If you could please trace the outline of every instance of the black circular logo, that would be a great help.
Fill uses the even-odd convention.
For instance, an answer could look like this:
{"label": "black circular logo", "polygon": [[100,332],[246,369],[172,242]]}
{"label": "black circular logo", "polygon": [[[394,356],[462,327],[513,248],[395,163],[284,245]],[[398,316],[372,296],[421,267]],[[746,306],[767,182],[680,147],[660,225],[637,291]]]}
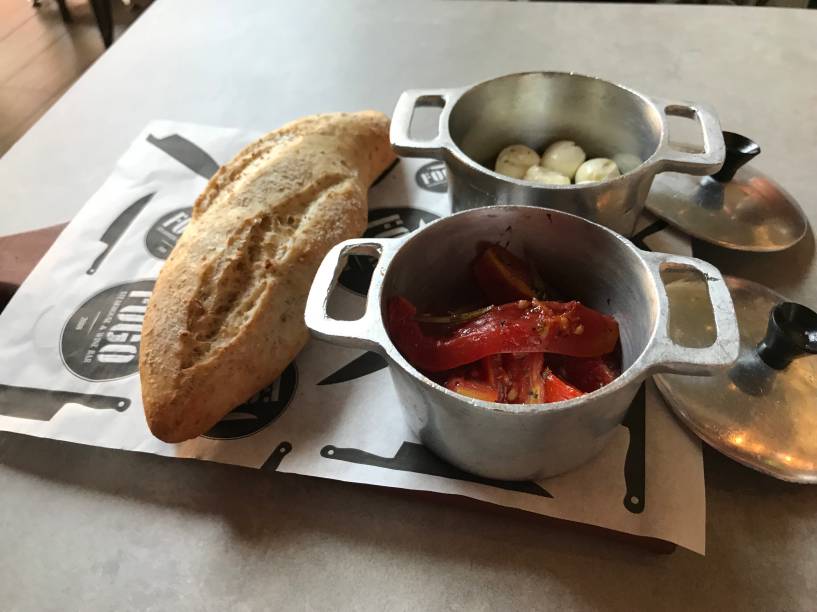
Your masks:
{"label": "black circular logo", "polygon": [[[364,237],[375,238],[394,238],[402,236],[438,218],[435,214],[416,208],[399,207],[369,210],[368,223]],[[339,282],[347,289],[366,296],[377,259],[364,255],[353,255],[348,258],[347,265],[339,277]]]}
{"label": "black circular logo", "polygon": [[93,381],[113,380],[133,374],[138,370],[138,357],[143,319],[155,280],[142,280],[108,288],[89,299],[70,317],[62,331],[60,349],[63,362],[70,371],[81,378]]}
{"label": "black circular logo", "polygon": [[445,164],[441,161],[433,161],[424,165],[416,172],[415,179],[419,187],[426,190],[439,193],[447,192],[448,184]]}
{"label": "black circular logo", "polygon": [[286,408],[294,395],[297,384],[297,370],[294,362],[288,366],[277,380],[261,391],[257,393],[249,400],[232,411],[203,436],[209,438],[223,440],[242,438],[249,436],[261,430],[275,420]]}
{"label": "black circular logo", "polygon": [[186,228],[192,216],[192,207],[187,207],[178,209],[164,215],[151,227],[146,236],[145,241],[147,250],[154,256],[160,259],[166,259],[169,255],[176,243],[178,239]]}

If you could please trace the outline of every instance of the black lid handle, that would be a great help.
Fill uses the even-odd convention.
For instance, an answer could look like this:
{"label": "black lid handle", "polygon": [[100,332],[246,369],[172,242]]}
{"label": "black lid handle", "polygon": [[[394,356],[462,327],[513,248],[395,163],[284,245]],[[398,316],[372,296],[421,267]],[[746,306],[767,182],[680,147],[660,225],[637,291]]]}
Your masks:
{"label": "black lid handle", "polygon": [[790,302],[784,302],[775,306],[770,313],[766,336],[757,348],[757,355],[770,367],[780,370],[786,367],[794,359],[809,354],[817,354],[817,313],[805,306]]}
{"label": "black lid handle", "polygon": [[759,145],[750,139],[746,137],[736,133],[724,131],[723,134],[725,146],[725,159],[722,168],[711,177],[720,182],[726,182],[731,181],[738,169],[761,152]]}

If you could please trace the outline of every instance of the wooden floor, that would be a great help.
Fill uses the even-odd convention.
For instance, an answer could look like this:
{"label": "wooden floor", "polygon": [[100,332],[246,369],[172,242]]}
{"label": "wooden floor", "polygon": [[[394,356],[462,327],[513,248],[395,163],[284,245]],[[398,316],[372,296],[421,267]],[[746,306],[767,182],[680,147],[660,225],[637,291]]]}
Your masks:
{"label": "wooden floor", "polygon": [[[71,23],[63,23],[55,0],[42,0],[41,8],[34,8],[30,0],[0,0],[0,158],[20,138],[105,50],[88,0],[69,0],[68,5],[73,19]],[[120,0],[113,0],[115,40],[140,13],[124,6]],[[143,0],[141,6],[149,4]]]}

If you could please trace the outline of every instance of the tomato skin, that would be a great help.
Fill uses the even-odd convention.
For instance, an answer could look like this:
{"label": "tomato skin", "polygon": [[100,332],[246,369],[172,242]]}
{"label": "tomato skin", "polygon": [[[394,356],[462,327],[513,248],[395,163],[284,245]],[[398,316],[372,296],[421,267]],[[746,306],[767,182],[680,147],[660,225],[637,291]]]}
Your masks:
{"label": "tomato skin", "polygon": [[542,376],[543,370],[543,353],[525,353],[521,354],[506,354],[502,356],[504,368],[508,375],[510,384],[506,396],[506,400],[511,403],[519,403],[532,404],[545,402],[545,383]]}
{"label": "tomato skin", "polygon": [[474,261],[472,265],[472,271],[477,284],[490,301],[498,304],[523,299],[533,299],[536,294],[534,289],[530,272],[525,261],[521,260],[504,248],[498,245],[490,245]]}
{"label": "tomato skin", "polygon": [[582,396],[585,393],[574,387],[561,379],[548,369],[544,374],[545,388],[545,401],[549,403],[567,400]]}
{"label": "tomato skin", "polygon": [[477,361],[491,355],[506,353],[554,353],[579,357],[597,357],[611,352],[618,342],[619,332],[615,319],[585,306],[576,301],[563,303],[534,300],[514,302],[493,308],[477,318],[459,326],[444,336],[425,335],[415,319],[416,309],[407,299],[398,296],[390,299],[387,305],[387,327],[393,342],[410,363],[419,369],[431,372],[440,372]]}
{"label": "tomato skin", "polygon": [[468,368],[459,368],[451,371],[443,383],[446,388],[469,397],[487,401],[517,404],[536,404],[556,402],[583,396],[584,392],[560,378],[544,365],[544,353],[522,353],[489,356]]}
{"label": "tomato skin", "polygon": [[496,389],[489,385],[479,381],[457,377],[453,377],[446,381],[445,386],[452,391],[479,400],[495,402],[499,401],[499,395]]}
{"label": "tomato skin", "polygon": [[598,357],[583,358],[552,354],[546,356],[546,364],[560,377],[584,392],[592,392],[610,383],[620,375],[620,357],[615,351],[606,355]]}
{"label": "tomato skin", "polygon": [[482,358],[479,362],[482,376],[486,383],[495,387],[499,385],[505,375],[502,366],[502,355],[492,355],[487,357]]}

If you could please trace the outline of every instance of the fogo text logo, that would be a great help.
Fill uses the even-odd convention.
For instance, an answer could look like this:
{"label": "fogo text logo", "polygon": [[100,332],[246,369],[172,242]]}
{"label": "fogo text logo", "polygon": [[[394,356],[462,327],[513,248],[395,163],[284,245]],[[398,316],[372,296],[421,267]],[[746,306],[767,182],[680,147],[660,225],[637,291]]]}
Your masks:
{"label": "fogo text logo", "polygon": [[169,255],[179,238],[187,227],[192,217],[192,207],[186,207],[169,212],[160,218],[150,229],[145,238],[145,246],[152,255],[160,259],[166,259]]}
{"label": "fogo text logo", "polygon": [[84,379],[96,381],[111,380],[131,375],[138,370],[138,356],[143,320],[154,285],[154,280],[144,280],[110,287],[92,297],[79,307],[63,328],[60,347],[63,362],[72,373]]}
{"label": "fogo text logo", "polygon": [[438,161],[433,161],[421,167],[417,172],[415,178],[417,185],[421,188],[432,192],[443,193],[447,191],[448,185],[446,170],[444,162]]}

